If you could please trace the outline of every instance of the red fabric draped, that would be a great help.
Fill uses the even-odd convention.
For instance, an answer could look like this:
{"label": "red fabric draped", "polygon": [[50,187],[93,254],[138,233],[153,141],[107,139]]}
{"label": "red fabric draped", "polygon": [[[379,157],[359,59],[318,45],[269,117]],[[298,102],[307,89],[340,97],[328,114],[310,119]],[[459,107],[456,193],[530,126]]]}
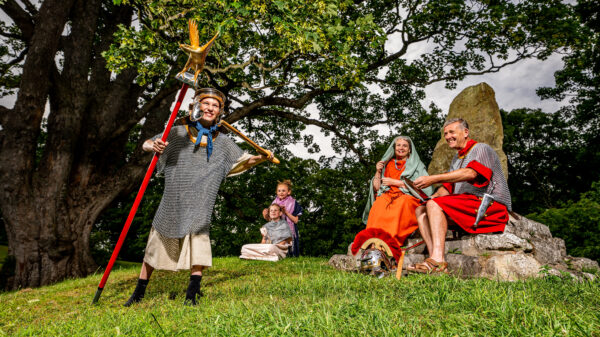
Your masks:
{"label": "red fabric draped", "polygon": [[471,139],[469,139],[466,144],[466,146],[462,149],[458,151],[458,156],[459,158],[463,158],[477,142],[475,140]]}
{"label": "red fabric draped", "polygon": [[498,232],[503,232],[509,218],[508,212],[506,206],[498,202],[493,202],[486,211],[486,216],[481,220],[476,229],[473,226],[481,200],[477,196],[469,194],[459,194],[457,195],[449,195],[435,198],[431,200],[436,202],[453,221],[467,232],[475,234]]}

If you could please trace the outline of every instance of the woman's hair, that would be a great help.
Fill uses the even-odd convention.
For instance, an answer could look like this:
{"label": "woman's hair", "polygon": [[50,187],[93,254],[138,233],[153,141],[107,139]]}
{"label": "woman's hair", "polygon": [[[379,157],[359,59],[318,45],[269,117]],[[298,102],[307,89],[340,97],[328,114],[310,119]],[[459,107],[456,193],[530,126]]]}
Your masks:
{"label": "woman's hair", "polygon": [[278,182],[277,186],[282,185],[283,185],[287,186],[289,191],[292,191],[292,184],[291,180],[287,179],[286,179],[282,181],[278,181]]}
{"label": "woman's hair", "polygon": [[410,138],[405,136],[398,136],[394,141],[394,148],[395,150],[396,143],[398,139],[401,139],[406,141],[409,145],[409,156],[412,152],[412,143]]}

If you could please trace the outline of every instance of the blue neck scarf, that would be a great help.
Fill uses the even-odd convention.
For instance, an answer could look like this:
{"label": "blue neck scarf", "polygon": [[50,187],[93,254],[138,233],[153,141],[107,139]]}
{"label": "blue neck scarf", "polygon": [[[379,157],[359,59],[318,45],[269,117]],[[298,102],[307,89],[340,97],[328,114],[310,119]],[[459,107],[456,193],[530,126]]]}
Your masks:
{"label": "blue neck scarf", "polygon": [[212,140],[214,132],[219,128],[217,124],[212,125],[210,128],[206,128],[198,121],[194,121],[189,123],[189,125],[194,126],[198,131],[197,138],[195,144],[196,146],[200,144],[202,136],[205,135],[207,136],[207,160],[209,159],[212,153],[213,148],[213,144]]}

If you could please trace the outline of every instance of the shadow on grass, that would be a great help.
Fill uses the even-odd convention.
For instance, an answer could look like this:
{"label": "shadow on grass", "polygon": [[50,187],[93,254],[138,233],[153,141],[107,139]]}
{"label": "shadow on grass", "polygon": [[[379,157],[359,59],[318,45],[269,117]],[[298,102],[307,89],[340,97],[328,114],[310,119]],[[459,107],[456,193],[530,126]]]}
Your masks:
{"label": "shadow on grass", "polygon": [[246,269],[242,270],[234,270],[236,271],[220,269],[222,270],[217,270],[211,271],[206,280],[203,284],[206,287],[211,287],[217,284],[221,284],[233,280],[241,278],[247,275],[254,274],[250,270]]}

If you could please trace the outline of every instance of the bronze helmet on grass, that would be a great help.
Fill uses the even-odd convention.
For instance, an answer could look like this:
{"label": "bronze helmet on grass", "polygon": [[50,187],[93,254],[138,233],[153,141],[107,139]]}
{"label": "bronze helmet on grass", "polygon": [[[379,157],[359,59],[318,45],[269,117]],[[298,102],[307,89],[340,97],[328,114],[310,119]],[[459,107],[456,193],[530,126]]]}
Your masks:
{"label": "bronze helmet on grass", "polygon": [[377,276],[378,277],[382,277],[391,272],[393,268],[393,263],[384,252],[376,248],[369,248],[363,252],[362,257],[361,255],[360,272],[361,272]]}

